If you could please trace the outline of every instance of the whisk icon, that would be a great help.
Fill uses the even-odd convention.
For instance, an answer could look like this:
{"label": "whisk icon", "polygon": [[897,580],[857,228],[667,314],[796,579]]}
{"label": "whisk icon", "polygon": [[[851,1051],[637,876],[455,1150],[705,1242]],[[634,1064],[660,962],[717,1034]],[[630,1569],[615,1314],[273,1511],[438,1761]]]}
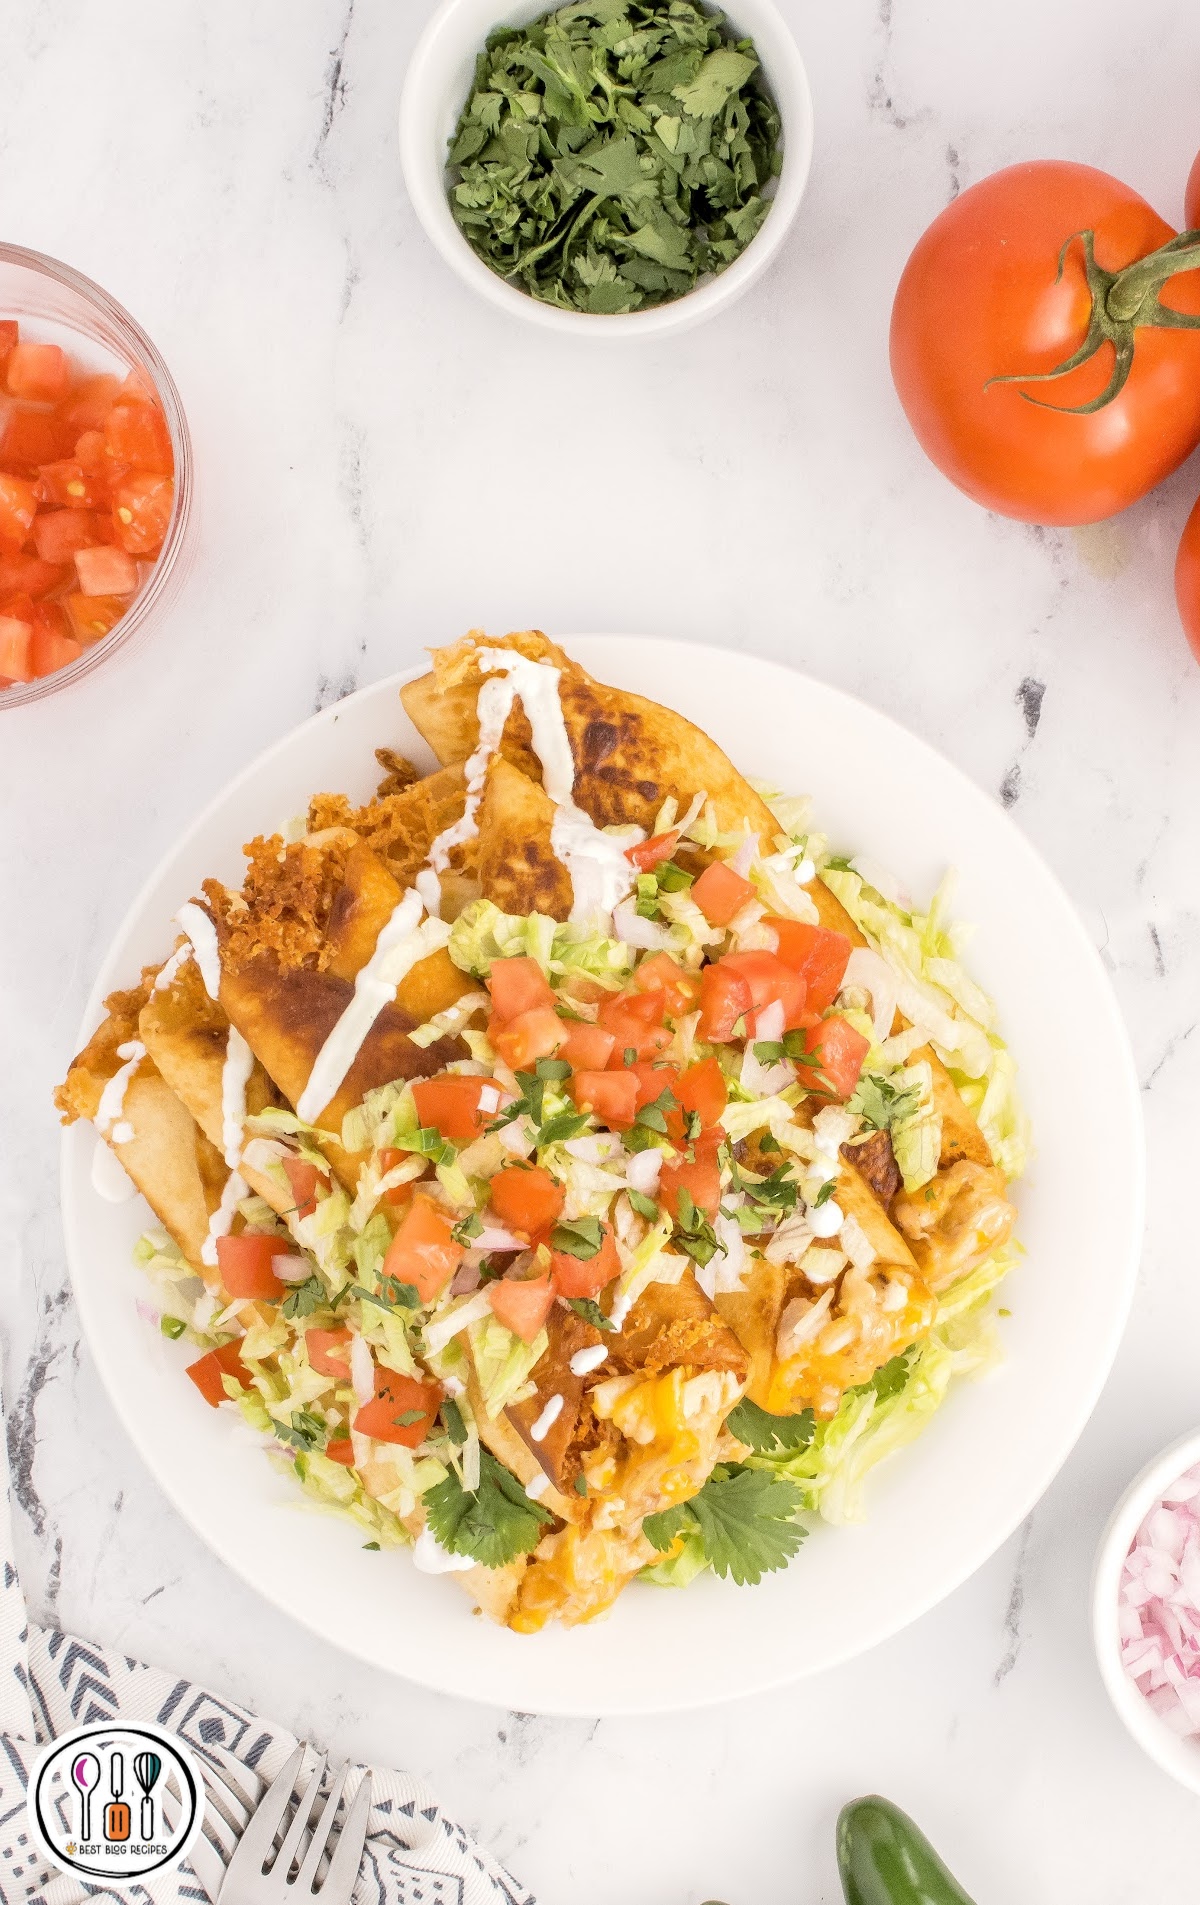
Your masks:
{"label": "whisk icon", "polygon": [[149,1752],[136,1755],[133,1760],[133,1770],[136,1781],[143,1794],[140,1816],[140,1837],[143,1842],[153,1839],[154,1817],[154,1802],[151,1794],[161,1774],[162,1762],[159,1756]]}

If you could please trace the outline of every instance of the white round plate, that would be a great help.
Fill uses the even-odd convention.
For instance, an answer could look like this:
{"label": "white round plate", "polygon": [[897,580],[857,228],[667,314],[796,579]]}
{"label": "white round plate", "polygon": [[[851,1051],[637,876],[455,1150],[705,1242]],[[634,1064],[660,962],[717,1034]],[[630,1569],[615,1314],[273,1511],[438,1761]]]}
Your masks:
{"label": "white round plate", "polygon": [[[1018,1196],[1025,1257],[1004,1287],[1006,1361],[990,1376],[957,1386],[920,1440],[874,1472],[864,1526],[816,1529],[789,1568],[748,1589],[704,1577],[683,1592],[633,1585],[605,1621],[521,1638],[476,1616],[452,1580],[418,1575],[405,1553],[366,1552],[354,1526],[302,1508],[290,1479],[277,1475],[225,1411],[211,1411],[182,1374],[186,1346],[168,1343],[135,1312],[144,1284],[129,1255],[147,1216],[139,1200],[112,1207],[89,1184],[95,1133],[81,1124],[64,1133],[63,1210],[69,1260],[85,1332],[113,1405],[166,1494],[211,1548],[270,1602],[335,1645],[436,1689],[528,1712],[599,1715],[699,1707],[790,1681],[854,1657],[928,1611],[985,1561],[1029,1512],[1070,1451],[1097,1399],[1115,1353],[1131,1299],[1143,1212],[1143,1136],[1136,1080],[1123,1025],[1098,956],[1056,879],[1001,809],[947,761],[882,714],[823,684],[750,656],[639,636],[566,638],[566,646],[596,675],[676,707],[708,730],[744,768],[815,800],[816,820],[838,849],[868,853],[925,897],[950,863],[960,871],[957,912],[977,925],[971,970],[996,998],[1033,1125],[1036,1155]],[[101,998],[172,947],[171,915],[208,874],[240,882],[241,843],[301,812],[316,789],[368,798],[378,777],[373,749],[382,743],[429,761],[400,706],[396,676],[325,710],[267,751],[210,806],[143,888],[105,961],[88,1008],[84,1037],[99,1020]]]}

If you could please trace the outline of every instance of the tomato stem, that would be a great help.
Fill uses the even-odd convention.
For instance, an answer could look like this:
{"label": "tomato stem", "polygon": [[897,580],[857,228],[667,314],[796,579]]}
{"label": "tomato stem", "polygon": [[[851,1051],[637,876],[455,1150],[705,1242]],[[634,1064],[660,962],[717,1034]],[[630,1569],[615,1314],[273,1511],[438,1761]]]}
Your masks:
{"label": "tomato stem", "polygon": [[1143,327],[1200,329],[1200,315],[1181,312],[1161,303],[1160,290],[1177,274],[1200,269],[1200,229],[1180,233],[1160,247],[1116,272],[1098,265],[1094,255],[1094,232],[1090,229],[1073,234],[1060,249],[1056,281],[1060,283],[1070,247],[1077,242],[1083,246],[1085,277],[1092,298],[1088,329],[1078,349],[1049,372],[1000,375],[987,380],[985,390],[994,384],[1050,382],[1062,378],[1092,359],[1106,342],[1114,351],[1113,371],[1103,391],[1087,402],[1073,406],[1050,404],[1026,391],[1021,393],[1028,402],[1069,415],[1092,415],[1112,402],[1124,387],[1133,365],[1136,329]]}

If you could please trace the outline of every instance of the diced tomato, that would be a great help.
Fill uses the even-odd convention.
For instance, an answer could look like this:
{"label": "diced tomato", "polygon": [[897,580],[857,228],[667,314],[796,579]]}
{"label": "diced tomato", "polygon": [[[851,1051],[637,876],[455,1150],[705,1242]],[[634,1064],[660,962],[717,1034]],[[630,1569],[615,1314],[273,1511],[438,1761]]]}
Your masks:
{"label": "diced tomato", "polygon": [[159,402],[157,391],[146,373],[139,367],[134,367],[129,371],[120,388],[119,396],[122,401],[147,403],[157,406]]}
{"label": "diced tomato", "polygon": [[602,1227],[602,1242],[599,1251],[589,1259],[583,1259],[561,1251],[551,1251],[551,1275],[557,1293],[567,1298],[595,1298],[622,1270],[612,1229],[605,1223]]}
{"label": "diced tomato", "polygon": [[352,1421],[355,1430],[374,1439],[415,1449],[426,1438],[436,1419],[443,1393],[439,1385],[421,1382],[377,1365],[375,1369],[375,1391],[373,1400],[360,1407]]}
{"label": "diced tomato", "polygon": [[737,1021],[752,1008],[751,989],[745,977],[735,969],[721,961],[704,967],[702,973],[701,1014],[698,1027],[700,1038],[710,1042],[723,1042],[732,1039]]}
{"label": "diced tomato", "polygon": [[[665,1089],[675,1094],[680,1075],[677,1067],[640,1061],[627,1069],[639,1081],[635,1111],[639,1112],[659,1098]],[[676,1113],[666,1113],[668,1128],[671,1117]]]}
{"label": "diced tomato", "polygon": [[567,1022],[565,1038],[558,1055],[576,1070],[601,1070],[608,1064],[615,1044],[615,1035],[600,1025],[583,1022]]}
{"label": "diced tomato", "polygon": [[134,471],[114,487],[112,505],[113,519],[119,542],[131,554],[149,559],[159,553],[168,528],[174,499],[173,479],[167,476]]}
{"label": "diced tomato", "polygon": [[870,1042],[843,1015],[835,1014],[821,1020],[810,1031],[807,1043],[812,1056],[799,1062],[798,1080],[809,1090],[840,1100],[847,1100],[855,1089]]}
{"label": "diced tomato", "polygon": [[524,1342],[531,1343],[544,1326],[555,1301],[556,1289],[548,1273],[532,1279],[508,1278],[499,1280],[487,1285],[488,1298],[496,1318]]}
{"label": "diced tomato", "polygon": [[68,634],[65,614],[57,603],[39,603],[34,606],[31,657],[34,675],[39,678],[52,673],[78,659],[83,652],[81,644]]}
{"label": "diced tomato", "polygon": [[96,520],[91,512],[72,508],[39,513],[34,528],[34,539],[39,559],[48,564],[73,563],[74,556],[81,549],[98,544],[101,540],[96,531]]}
{"label": "diced tomato", "polygon": [[630,1071],[592,1071],[580,1070],[568,1082],[567,1089],[579,1108],[591,1110],[600,1122],[616,1130],[630,1129],[636,1117],[639,1083],[637,1075]]}
{"label": "diced tomato", "polygon": [[[614,1044],[608,1066],[617,1072],[630,1063],[651,1060],[667,1049],[672,1042],[672,1034],[665,1026],[647,1023],[645,1017],[626,1010],[626,995],[600,1007],[600,1020],[605,1030],[614,1033]],[[652,1002],[655,995],[641,995]]]}
{"label": "diced tomato", "polygon": [[433,1127],[444,1137],[456,1143],[470,1143],[498,1113],[501,1094],[495,1080],[487,1077],[448,1075],[413,1082],[412,1089],[417,1116],[421,1127]]}
{"label": "diced tomato", "polygon": [[417,1194],[412,1199],[384,1259],[383,1273],[415,1288],[422,1302],[429,1303],[442,1291],[460,1265],[465,1248],[454,1239],[452,1219],[426,1196]]}
{"label": "diced tomato", "polygon": [[[382,1201],[393,1209],[405,1209],[411,1202],[420,1180],[410,1179],[391,1187],[383,1193]],[[380,1171],[385,1175],[397,1166],[405,1158],[410,1155],[398,1149],[382,1147],[379,1154]]]}
{"label": "diced tomato", "polygon": [[13,408],[0,435],[0,467],[18,474],[31,475],[41,465],[69,455],[73,447],[73,432],[61,423],[57,416],[49,412],[18,407]]}
{"label": "diced tomato", "polygon": [[14,347],[19,342],[19,326],[17,320],[0,320],[0,366],[2,366]]}
{"label": "diced tomato", "polygon": [[563,1186],[542,1166],[515,1163],[504,1168],[490,1181],[490,1203],[501,1222],[511,1229],[528,1235],[546,1229],[557,1221],[563,1209],[565,1194]]}
{"label": "diced tomato", "polygon": [[683,1155],[673,1160],[663,1161],[659,1182],[659,1201],[673,1218],[678,1218],[679,1191],[686,1189],[695,1205],[711,1220],[718,1214],[721,1194],[720,1167],[717,1154],[718,1134],[711,1131],[694,1142],[691,1159]]}
{"label": "diced tomato", "polygon": [[646,872],[671,858],[678,844],[679,834],[676,829],[652,837],[645,841],[626,849],[626,856],[639,872]]}
{"label": "diced tomato", "polygon": [[318,1373],[344,1381],[349,1379],[352,1332],[345,1328],[329,1330],[308,1328],[303,1335],[310,1365]]}
{"label": "diced tomato", "polygon": [[0,614],[0,680],[25,682],[35,678],[32,651],[33,628],[31,622]]}
{"label": "diced tomato", "polygon": [[667,953],[661,951],[650,954],[638,967],[634,975],[634,985],[640,990],[648,992],[662,992],[665,998],[665,1014],[676,1019],[694,1010],[700,1001],[700,974],[687,971]]}
{"label": "diced tomato", "polygon": [[521,1012],[511,1019],[501,1020],[494,1015],[488,1026],[488,1038],[499,1056],[514,1070],[528,1069],[540,1058],[553,1056],[564,1042],[567,1033],[565,1024],[550,1006],[540,1006]]}
{"label": "diced tomato", "polygon": [[632,988],[616,996],[614,1000],[601,1007],[598,1016],[598,1023],[606,1025],[612,1017],[619,1019],[628,1014],[649,1026],[661,1026],[665,1019],[667,1007],[666,993],[661,989],[642,989]]}
{"label": "diced tomato", "polygon": [[328,1188],[329,1180],[311,1161],[296,1154],[287,1154],[280,1160],[289,1182],[296,1209],[296,1215],[302,1219],[312,1215],[316,1208],[318,1187]]}
{"label": "diced tomato", "polygon": [[803,978],[775,954],[764,949],[727,954],[718,964],[741,974],[749,986],[754,1011],[747,1019],[747,1035],[753,1037],[758,1033],[757,1020],[761,1009],[773,1003],[781,1003],[784,1008],[784,1030],[798,1029],[806,1008],[806,987]]}
{"label": "diced tomato", "polygon": [[74,635],[86,645],[94,642],[108,633],[125,614],[129,606],[128,600],[116,597],[90,597],[80,592],[74,592],[66,597],[64,604]]}
{"label": "diced tomato", "polygon": [[554,1005],[554,994],[541,968],[531,956],[518,956],[494,961],[486,980],[492,998],[495,1015],[501,1019],[511,1019],[539,1007]]}
{"label": "diced tomato", "polygon": [[217,1258],[221,1280],[233,1300],[244,1298],[274,1300],[281,1296],[285,1287],[274,1271],[273,1260],[277,1256],[286,1254],[287,1247],[278,1237],[253,1231],[217,1238]]}
{"label": "diced tomato", "polygon": [[61,407],[60,413],[64,421],[72,426],[77,433],[103,431],[108,417],[121,394],[121,381],[114,375],[103,373],[81,379]]}
{"label": "diced tomato", "polygon": [[709,922],[715,926],[726,926],[748,901],[754,898],[755,891],[750,881],[744,878],[723,862],[715,861],[701,873],[691,889],[691,895]]}
{"label": "diced tomato", "polygon": [[8,354],[5,363],[6,388],[11,396],[34,402],[58,403],[68,392],[70,380],[70,365],[62,348],[53,344],[18,342]]}
{"label": "diced tomato", "polygon": [[346,1434],[330,1438],[324,1452],[328,1459],[340,1465],[352,1467],[356,1464],[350,1435]]}
{"label": "diced tomato", "polygon": [[221,1379],[226,1376],[232,1377],[244,1388],[250,1388],[250,1376],[241,1360],[239,1340],[235,1339],[205,1354],[186,1368],[186,1372],[210,1406],[215,1408],[228,1399]]}
{"label": "diced tomato", "polygon": [[72,458],[44,464],[40,467],[36,485],[43,503],[55,507],[79,509],[93,509],[107,505],[109,500],[108,485],[103,475],[86,472],[81,463]]}
{"label": "diced tomato", "polygon": [[710,1056],[684,1070],[673,1088],[681,1108],[680,1125],[682,1130],[682,1113],[691,1112],[698,1114],[703,1128],[711,1128],[718,1123],[727,1104],[728,1094],[726,1079],[716,1058]]}
{"label": "diced tomato", "polygon": [[0,597],[16,592],[27,594],[36,601],[60,587],[71,577],[72,571],[65,565],[47,563],[36,555],[22,552],[0,554]]}
{"label": "diced tomato", "polygon": [[20,550],[30,534],[38,508],[38,496],[34,485],[23,478],[0,472],[0,549]]}
{"label": "diced tomato", "polygon": [[851,941],[843,934],[811,924],[777,916],[768,916],[763,923],[775,931],[778,938],[778,956],[804,978],[807,988],[807,1003],[810,1010],[820,1012],[826,1010],[833,1002],[842,985],[847,964],[853,949]]}
{"label": "diced tomato", "polygon": [[137,589],[139,577],[136,561],[123,549],[109,546],[79,548],[75,554],[75,563],[81,591],[88,596],[119,596],[133,594]]}
{"label": "diced tomato", "polygon": [[161,411],[153,404],[122,399],[108,414],[104,427],[107,451],[111,460],[126,467],[163,475],[173,475],[173,456],[169,431]]}

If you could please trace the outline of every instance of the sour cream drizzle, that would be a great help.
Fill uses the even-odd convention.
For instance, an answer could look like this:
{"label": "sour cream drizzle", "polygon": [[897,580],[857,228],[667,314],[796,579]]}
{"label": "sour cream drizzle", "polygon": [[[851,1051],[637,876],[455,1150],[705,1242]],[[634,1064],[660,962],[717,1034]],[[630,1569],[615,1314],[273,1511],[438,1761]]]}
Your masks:
{"label": "sour cream drizzle", "polygon": [[571,1357],[569,1365],[572,1374],[582,1377],[600,1366],[608,1357],[608,1350],[604,1343],[586,1347],[578,1351]]}
{"label": "sour cream drizzle", "polygon": [[532,1440],[540,1444],[546,1437],[561,1413],[564,1406],[564,1398],[560,1393],[551,1396],[529,1431]]}
{"label": "sour cream drizzle", "polygon": [[246,1114],[246,1087],[254,1065],[253,1052],[232,1023],[229,1028],[226,1052],[222,1073],[222,1143],[225,1161],[231,1171],[235,1171],[241,1162]]}
{"label": "sour cream drizzle", "polygon": [[194,948],[188,939],[184,944],[177,949],[163,965],[155,980],[153,991],[158,992],[169,988],[183,964],[193,957]]}
{"label": "sour cream drizzle", "polygon": [[413,1547],[413,1561],[416,1568],[423,1573],[434,1574],[469,1571],[475,1564],[471,1557],[452,1553],[443,1548],[430,1529],[425,1528],[418,1535]]}
{"label": "sour cream drizzle", "polygon": [[209,915],[197,903],[189,901],[174,916],[190,943],[209,997],[215,1001],[218,997],[220,982],[220,965],[219,946],[215,927]]}
{"label": "sour cream drizzle", "polygon": [[218,1238],[229,1234],[238,1203],[249,1194],[249,1186],[235,1170],[231,1170],[225,1185],[219,1205],[210,1217],[208,1231],[201,1252],[201,1261],[207,1266],[215,1266],[218,1261],[217,1244]]}
{"label": "sour cream drizzle", "polygon": [[320,1049],[309,1080],[296,1106],[298,1117],[310,1124],[335,1095],[345,1079],[377,1017],[393,999],[399,982],[418,961],[447,942],[450,928],[434,920],[421,925],[424,907],[420,894],[411,889],[404,894],[379,934],[372,957],[356,976],[354,995]]}
{"label": "sour cream drizzle", "polygon": [[[146,1055],[146,1047],[139,1040],[130,1040],[117,1047],[117,1056],[125,1061],[107,1082],[103,1089],[94,1119],[95,1125],[105,1137],[115,1136],[114,1129],[120,1121],[127,1089],[141,1061]],[[128,1141],[126,1136],[116,1141]],[[127,1135],[133,1136],[130,1128]]]}

